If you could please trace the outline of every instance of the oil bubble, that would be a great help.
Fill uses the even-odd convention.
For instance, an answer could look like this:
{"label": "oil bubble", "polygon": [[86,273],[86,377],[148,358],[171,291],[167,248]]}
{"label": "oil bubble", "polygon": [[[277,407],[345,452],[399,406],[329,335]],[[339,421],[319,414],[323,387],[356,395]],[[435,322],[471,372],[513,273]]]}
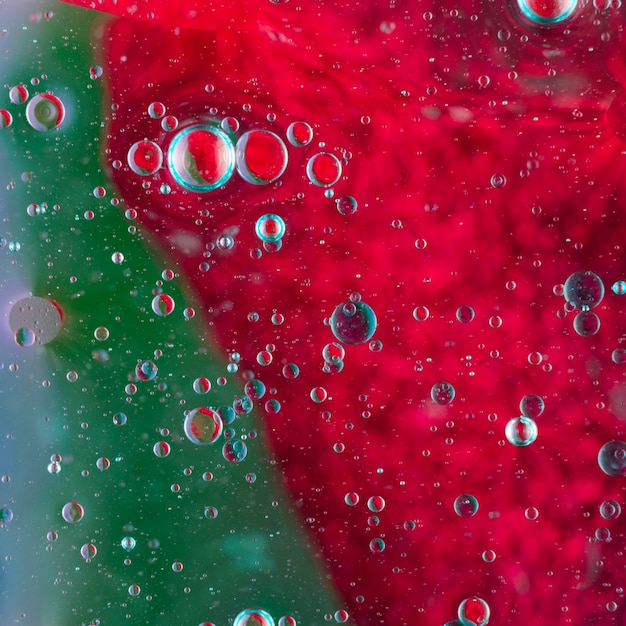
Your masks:
{"label": "oil bubble", "polygon": [[377,325],[377,318],[372,308],[368,305],[361,301],[355,302],[348,301],[338,305],[335,309],[330,319],[330,327],[337,340],[348,345],[358,345],[369,341],[375,332]]}
{"label": "oil bubble", "polygon": [[147,111],[150,118],[155,119],[159,119],[163,117],[166,112],[166,108],[164,104],[158,101],[156,101],[149,104]]}
{"label": "oil bubble", "polygon": [[154,174],[162,167],[163,161],[163,153],[160,147],[156,143],[146,140],[134,142],[128,151],[127,156],[127,161],[130,168],[135,174],[142,176],[149,176]]}
{"label": "oil bubble", "polygon": [[585,311],[595,307],[601,302],[604,296],[604,286],[602,281],[597,274],[590,271],[578,271],[569,276],[564,285],[564,296],[567,302],[574,306],[578,310]]}
{"label": "oil bubble", "polygon": [[284,172],[287,166],[288,160],[287,148],[281,139],[271,131],[263,130],[251,130],[243,134],[236,143],[236,167],[240,175],[246,182],[256,185],[265,185],[276,181]]}
{"label": "oil bubble", "polygon": [[462,494],[455,499],[453,507],[456,514],[462,518],[468,518],[473,516],[477,513],[479,506],[478,500],[472,494]]}
{"label": "oil bubble", "polygon": [[33,97],[28,104],[26,110],[26,118],[31,127],[36,130],[42,132],[49,131],[58,128],[64,120],[65,116],[65,107],[60,99],[52,94],[40,94]]}
{"label": "oil bubble", "polygon": [[171,449],[170,445],[164,441],[160,441],[155,443],[153,447],[153,452],[157,458],[163,458],[167,457],[170,453]]}
{"label": "oil bubble", "polygon": [[297,622],[294,617],[287,615],[288,616],[283,616],[279,619],[278,624],[278,626],[297,626]]}
{"label": "oil bubble", "polygon": [[275,214],[265,214],[257,219],[255,226],[255,231],[258,238],[264,242],[276,242],[282,239],[285,233],[285,223],[281,217]]}
{"label": "oil bubble", "polygon": [[461,602],[458,608],[458,619],[466,626],[484,626],[489,622],[490,616],[490,608],[486,601],[478,597],[474,596],[475,597],[467,598]]}
{"label": "oil bubble", "polygon": [[459,322],[464,323],[469,323],[474,319],[475,315],[474,309],[470,306],[464,305],[457,308],[456,317]]}
{"label": "oil bubble", "polygon": [[611,288],[613,293],[617,295],[622,295],[626,294],[626,281],[621,280],[613,283],[612,288]]}
{"label": "oil bubble", "polygon": [[453,401],[455,397],[455,389],[453,385],[447,382],[440,382],[433,385],[431,389],[431,399],[437,404],[442,405],[446,405]]}
{"label": "oil bubble", "polygon": [[621,506],[617,501],[613,500],[606,500],[600,504],[599,509],[600,514],[604,519],[609,520],[615,519],[619,517],[621,513]]}
{"label": "oil bubble", "polygon": [[16,344],[21,347],[27,347],[32,346],[35,342],[36,336],[33,330],[29,328],[20,328],[15,332],[14,336]]}
{"label": "oil bubble", "polygon": [[95,65],[90,67],[89,72],[89,76],[91,80],[96,80],[102,76],[103,72],[103,71],[102,67],[98,65]]}
{"label": "oil bubble", "polygon": [[94,331],[94,336],[96,340],[100,341],[104,341],[108,339],[109,337],[109,331],[106,327],[102,326],[98,326]]}
{"label": "oil bubble", "polygon": [[13,122],[13,117],[11,113],[5,109],[0,109],[0,128],[7,128],[11,126]]}
{"label": "oil bubble", "polygon": [[354,214],[358,208],[358,203],[356,199],[352,196],[347,195],[339,198],[335,200],[335,204],[338,212],[342,215],[346,216]]}
{"label": "oil bubble", "polygon": [[151,305],[153,312],[159,316],[164,317],[171,314],[175,307],[175,303],[172,297],[166,294],[159,294],[153,298]]}
{"label": "oil bubble", "polygon": [[97,555],[97,550],[96,546],[92,543],[86,543],[81,547],[80,551],[81,555],[85,561],[89,562]]}
{"label": "oil bubble", "polygon": [[496,558],[496,554],[495,551],[491,550],[484,550],[482,554],[482,558],[484,562],[489,563],[493,562]]}
{"label": "oil bubble", "polygon": [[345,350],[342,345],[336,342],[332,342],[325,345],[322,351],[322,355],[325,362],[330,363],[337,363],[342,361],[345,357]]}
{"label": "oil bubble", "polygon": [[300,371],[298,365],[292,363],[288,363],[283,367],[282,372],[283,377],[288,380],[292,380],[296,379],[299,375]]}
{"label": "oil bubble", "polygon": [[425,321],[429,318],[430,314],[429,309],[424,306],[418,306],[413,309],[413,315],[414,319],[421,322]]}
{"label": "oil bubble", "polygon": [[320,187],[329,187],[337,183],[341,176],[342,172],[342,165],[338,158],[333,154],[326,152],[322,152],[311,157],[307,163],[306,170],[307,176],[311,183]]}
{"label": "oil bubble", "polygon": [[128,536],[126,537],[125,537],[121,540],[120,544],[123,549],[128,552],[132,551],[136,546],[136,541],[133,537]]}
{"label": "oil bubble", "polygon": [[172,564],[172,571],[176,573],[181,572],[183,569],[183,563],[177,561],[173,563]]}
{"label": "oil bubble", "polygon": [[10,523],[13,519],[14,515],[12,510],[8,508],[4,507],[0,509],[0,525],[4,526],[5,525]]}
{"label": "oil bubble", "polygon": [[211,383],[209,379],[204,377],[197,377],[193,382],[193,389],[196,393],[201,395],[205,394],[209,392],[211,388]]}
{"label": "oil bubble", "polygon": [[303,147],[309,144],[313,138],[313,129],[307,122],[297,121],[290,124],[287,129],[286,135],[290,144],[296,147]]}
{"label": "oil bubble", "polygon": [[240,124],[238,119],[234,117],[226,117],[221,120],[220,126],[225,133],[232,134],[237,133],[240,127]]}
{"label": "oil bubble", "polygon": [[349,506],[356,506],[360,500],[359,495],[355,492],[349,492],[345,494],[344,499],[345,503]]}
{"label": "oil bubble", "polygon": [[255,608],[249,608],[251,609],[246,609],[238,614],[234,619],[233,626],[274,626],[274,621],[270,614],[263,609]]}
{"label": "oil bubble", "polygon": [[110,466],[110,460],[106,457],[99,457],[96,462],[96,467],[101,471],[106,471]]}
{"label": "oil bubble", "polygon": [[235,149],[229,137],[220,129],[210,125],[195,125],[183,129],[176,135],[169,146],[167,159],[170,172],[178,184],[187,189],[197,192],[206,192],[214,190],[224,185],[232,177],[235,167]]}
{"label": "oil bubble", "polygon": [[158,367],[153,361],[149,360],[140,361],[135,368],[135,375],[138,380],[144,381],[150,381],[155,379],[158,373]]}
{"label": "oil bubble", "polygon": [[258,400],[264,397],[266,390],[266,386],[260,379],[254,379],[247,382],[244,387],[244,392],[249,399],[254,400]]}
{"label": "oil bubble", "polygon": [[310,397],[313,402],[317,403],[321,403],[326,400],[328,396],[327,392],[324,387],[313,387],[310,392]]}
{"label": "oil bubble", "polygon": [[559,0],[547,3],[540,0],[517,0],[517,4],[521,12],[525,17],[533,22],[540,24],[556,24],[570,17],[574,12],[578,5],[578,0]]}
{"label": "oil bubble", "polygon": [[82,506],[77,502],[72,501],[65,504],[62,509],[62,516],[65,521],[69,523],[74,523],[78,522],[83,518],[84,514],[84,510]]}
{"label": "oil bubble", "polygon": [[208,445],[214,443],[219,437],[223,430],[223,422],[221,417],[215,410],[205,407],[200,407],[189,411],[184,422],[184,430],[185,434],[190,441],[198,445]]}
{"label": "oil bubble", "polygon": [[225,460],[231,463],[238,463],[242,461],[246,458],[248,450],[247,449],[247,445],[241,439],[232,439],[225,442],[222,448],[222,454]]}
{"label": "oil bubble", "polygon": [[618,348],[613,351],[611,356],[612,360],[615,364],[622,364],[626,363],[626,349],[622,348]]}
{"label": "oil bubble", "polygon": [[626,476],[626,442],[618,440],[613,440],[604,444],[601,448],[598,454],[598,463],[602,471],[609,476]]}
{"label": "oil bubble", "polygon": [[510,419],[505,428],[505,435],[507,440],[513,445],[517,447],[524,447],[533,443],[536,439],[538,435],[538,429],[533,419],[529,417],[520,416]]}
{"label": "oil bubble", "polygon": [[378,554],[382,553],[385,549],[386,545],[385,546],[385,541],[381,538],[375,538],[370,541],[369,545],[370,551],[374,554]]}
{"label": "oil bubble", "polygon": [[164,117],[161,121],[161,128],[166,132],[171,132],[177,129],[179,125],[179,119],[172,115],[169,115]]}
{"label": "oil bubble", "polygon": [[124,426],[127,422],[127,417],[124,413],[120,412],[113,415],[113,421],[114,425],[119,426]]}
{"label": "oil bubble", "polygon": [[12,104],[23,104],[27,101],[29,97],[29,93],[27,87],[24,85],[17,85],[10,88],[9,93],[9,99]]}
{"label": "oil bubble", "polygon": [[520,402],[519,408],[522,416],[535,419],[543,413],[545,407],[544,400],[539,396],[535,394],[529,394],[524,396]]}
{"label": "oil bubble", "polygon": [[584,337],[589,337],[594,335],[599,331],[600,325],[600,319],[593,311],[582,311],[575,316],[573,323],[573,327],[577,334]]}
{"label": "oil bubble", "polygon": [[128,594],[134,597],[137,596],[141,593],[141,589],[139,585],[135,584],[131,584],[128,588]]}
{"label": "oil bubble", "polygon": [[367,502],[367,506],[369,510],[376,513],[380,512],[384,509],[386,504],[384,498],[381,496],[371,496]]}

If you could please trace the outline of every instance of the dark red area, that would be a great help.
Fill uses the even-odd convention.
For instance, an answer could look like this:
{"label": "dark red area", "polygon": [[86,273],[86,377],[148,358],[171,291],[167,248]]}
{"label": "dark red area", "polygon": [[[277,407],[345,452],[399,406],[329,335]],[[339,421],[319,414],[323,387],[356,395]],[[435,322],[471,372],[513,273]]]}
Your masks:
{"label": "dark red area", "polygon": [[[314,126],[315,138],[307,148],[289,148],[289,166],[277,185],[253,186],[236,179],[212,195],[148,193],[130,170],[114,173],[127,205],[138,210],[146,226],[177,260],[202,299],[223,350],[241,352],[243,366],[276,390],[282,411],[266,417],[266,429],[295,503],[319,544],[356,625],[417,623],[437,626],[454,617],[460,600],[477,595],[490,603],[492,625],[621,624],[626,618],[622,603],[624,517],[606,522],[597,509],[609,497],[624,504],[624,482],[599,471],[596,454],[605,441],[626,437],[624,368],[611,361],[611,352],[623,342],[625,301],[610,292],[612,282],[625,278],[623,84],[626,77],[622,12],[614,7],[596,13],[591,4],[571,23],[531,28],[504,2],[396,2],[392,7],[371,3],[285,3],[255,3],[259,21],[242,33],[232,25],[211,33],[211,22],[196,21],[194,30],[172,31],[165,3],[150,3],[165,28],[120,19],[109,32],[107,76],[118,111],[109,120],[111,159],[121,158],[137,138],[161,139],[159,125],[145,116],[147,104],[160,99],[183,123],[212,108],[239,119],[243,130],[263,127],[284,137],[289,122],[303,120]],[[376,312],[381,350],[347,345],[344,370],[335,376],[322,372],[322,347],[335,339],[324,320],[354,291]],[[608,294],[595,310],[603,324],[595,337],[578,337],[553,287],[581,268],[594,271],[604,280]],[[321,142],[346,165],[335,196],[353,195],[360,205],[355,215],[341,216],[333,200],[307,181],[304,167]],[[504,440],[504,427],[528,392],[546,399],[536,443],[516,449]],[[287,222],[281,250],[255,258],[254,223],[270,207]],[[213,250],[208,273],[202,267],[206,246],[233,226],[238,228],[234,250]],[[455,497],[472,493],[481,505],[475,517],[460,518],[452,510]],[[429,397],[433,383],[452,382],[457,394],[451,405],[438,406]],[[365,502],[378,494],[387,501],[376,526]],[[276,346],[272,365],[260,368],[254,357],[270,343]],[[280,372],[290,361],[299,364],[301,375],[288,383]],[[477,315],[465,325],[454,314],[461,305],[471,305]],[[322,405],[312,402],[309,390],[322,385],[330,396]],[[430,318],[418,323],[411,314],[415,305],[429,306]],[[612,542],[598,542],[593,535],[601,525],[611,529]],[[376,555],[368,547],[373,538],[384,538],[386,549]],[[481,552],[491,549],[498,555],[492,563],[483,562]],[[348,491],[361,496],[355,507],[345,505]],[[285,316],[283,326],[270,323],[273,311]],[[524,517],[528,506],[539,509],[536,521]]]}

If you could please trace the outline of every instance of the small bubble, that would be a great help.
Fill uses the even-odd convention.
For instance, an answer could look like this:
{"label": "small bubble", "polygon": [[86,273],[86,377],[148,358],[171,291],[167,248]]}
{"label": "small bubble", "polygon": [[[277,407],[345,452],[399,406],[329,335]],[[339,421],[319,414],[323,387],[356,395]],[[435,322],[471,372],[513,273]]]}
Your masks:
{"label": "small bubble", "polygon": [[82,506],[77,502],[72,501],[65,504],[62,509],[62,516],[65,521],[69,523],[74,523],[78,522],[83,518],[84,514],[84,510]]}
{"label": "small bubble", "polygon": [[455,389],[453,385],[447,382],[438,382],[431,389],[431,399],[437,404],[442,405],[446,405],[453,401],[455,396]]}
{"label": "small bubble", "polygon": [[149,176],[155,174],[161,167],[163,163],[163,154],[161,149],[156,143],[147,140],[143,140],[134,143],[127,152],[127,161],[130,168],[135,174],[142,176]]}
{"label": "small bubble", "polygon": [[455,499],[453,507],[456,514],[462,518],[468,518],[473,516],[477,513],[479,506],[478,500],[472,494],[462,494]]}
{"label": "small bubble", "polygon": [[513,445],[517,447],[524,447],[533,443],[536,439],[538,435],[538,431],[535,421],[529,417],[520,416],[510,419],[505,428],[505,435],[507,440]]}

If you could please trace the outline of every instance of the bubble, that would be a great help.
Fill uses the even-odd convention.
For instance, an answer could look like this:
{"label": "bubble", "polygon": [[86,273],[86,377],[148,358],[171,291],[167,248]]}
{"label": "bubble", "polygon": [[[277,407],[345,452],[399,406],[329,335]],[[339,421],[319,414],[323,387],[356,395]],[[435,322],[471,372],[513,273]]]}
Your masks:
{"label": "bubble", "polygon": [[158,101],[150,103],[148,107],[147,112],[150,118],[155,119],[159,119],[163,117],[166,112],[166,108],[164,104]]}
{"label": "bubble", "polygon": [[612,288],[611,286],[612,292],[616,295],[622,295],[626,294],[626,281],[621,280],[613,283]]}
{"label": "bubble", "polygon": [[327,399],[328,395],[326,390],[322,387],[313,387],[310,392],[310,397],[313,402],[318,403],[322,403]]}
{"label": "bubble", "polygon": [[169,455],[171,450],[170,446],[167,442],[163,441],[158,441],[160,442],[155,443],[153,447],[153,451],[156,457],[160,458],[164,458]]}
{"label": "bubble", "polygon": [[431,389],[431,399],[437,404],[442,405],[446,405],[453,401],[455,397],[455,389],[453,385],[447,382],[440,382],[433,385]]}
{"label": "bubble", "polygon": [[177,183],[183,187],[196,192],[206,192],[214,190],[224,185],[232,177],[235,167],[235,149],[229,137],[222,130],[210,125],[195,125],[186,128],[177,133],[169,146],[167,159],[170,171]]}
{"label": "bubble", "polygon": [[606,474],[612,476],[626,476],[626,442],[618,440],[612,440],[602,446],[598,454],[598,463],[602,471]]}
{"label": "bubble", "polygon": [[468,518],[473,516],[477,513],[479,506],[478,500],[472,494],[462,494],[455,499],[453,507],[456,514],[462,518]]}
{"label": "bubble", "polygon": [[123,549],[128,552],[132,551],[136,546],[136,541],[133,537],[128,536],[126,537],[125,537],[121,540],[120,544]]}
{"label": "bubble", "polygon": [[339,198],[335,200],[335,204],[338,212],[342,215],[346,216],[354,214],[358,208],[358,203],[356,199],[352,196],[347,195]]}
{"label": "bubble", "polygon": [[164,317],[171,314],[175,307],[175,303],[172,297],[166,294],[159,294],[153,298],[151,305],[154,313],[162,317]]}
{"label": "bubble", "polygon": [[23,104],[27,101],[29,97],[29,93],[27,87],[24,85],[17,85],[12,87],[9,91],[9,99],[12,104]]}
{"label": "bubble", "polygon": [[296,147],[302,147],[307,145],[313,140],[313,129],[307,122],[297,121],[290,124],[287,129],[286,135],[290,144]]}
{"label": "bubble", "polygon": [[493,174],[490,180],[492,187],[496,188],[500,188],[505,186],[507,181],[506,176],[498,173],[498,174]]}
{"label": "bubble", "polygon": [[381,538],[375,538],[370,541],[369,546],[370,551],[374,554],[379,554],[384,551],[386,546],[384,540]]}
{"label": "bubble", "polygon": [[284,172],[287,166],[288,158],[287,148],[281,139],[271,131],[263,130],[252,130],[243,134],[236,143],[236,167],[240,175],[246,182],[257,185],[269,184],[277,180]]}
{"label": "bubble", "polygon": [[176,573],[181,572],[183,569],[183,563],[177,561],[173,563],[172,564],[172,571]]}
{"label": "bubble", "polygon": [[288,380],[292,380],[296,379],[299,375],[300,371],[298,365],[292,363],[288,363],[283,367],[282,372],[283,377]]}
{"label": "bubble", "polygon": [[137,596],[141,593],[141,589],[139,585],[135,584],[131,584],[128,588],[128,594],[134,597]]}
{"label": "bubble", "polygon": [[259,400],[264,396],[266,392],[266,388],[265,384],[261,381],[257,379],[254,379],[247,382],[244,387],[244,393],[252,400]]}
{"label": "bubble", "polygon": [[600,319],[593,311],[582,311],[575,316],[573,323],[573,327],[577,334],[584,337],[594,336],[599,331],[600,325]]}
{"label": "bubble", "polygon": [[552,2],[544,2],[541,0],[517,0],[518,6],[524,16],[533,22],[541,24],[556,24],[566,19],[572,15],[578,6],[578,0],[555,0]]}
{"label": "bubble", "polygon": [[111,259],[114,264],[118,264],[118,265],[123,263],[125,258],[123,253],[119,252],[114,252],[111,257]]}
{"label": "bubble", "polygon": [[368,509],[373,512],[376,513],[380,512],[384,509],[386,504],[384,498],[381,496],[373,496],[368,499],[367,504]]}
{"label": "bubble", "polygon": [[60,308],[52,301],[45,298],[30,296],[18,301],[12,306],[9,315],[9,326],[15,337],[16,342],[20,345],[23,340],[25,348],[31,337],[29,330],[34,333],[34,342],[41,346],[55,339],[61,330],[63,318]]}
{"label": "bubble", "polygon": [[209,379],[204,377],[197,377],[193,382],[193,389],[196,393],[201,395],[205,394],[209,392],[211,388],[211,383]]}
{"label": "bubble", "polygon": [[468,323],[472,321],[475,316],[475,312],[471,306],[464,305],[457,308],[456,317],[459,322],[464,323]]}
{"label": "bubble", "polygon": [[333,185],[340,179],[342,172],[342,165],[338,158],[333,154],[326,152],[322,152],[311,157],[307,163],[306,170],[308,178],[314,185],[322,187],[329,187]]}
{"label": "bubble", "polygon": [[424,306],[418,306],[413,309],[413,315],[414,319],[421,322],[425,321],[429,318],[430,314],[429,309]]}
{"label": "bubble", "polygon": [[544,401],[540,396],[533,394],[529,394],[524,396],[520,402],[519,408],[522,416],[535,419],[543,413],[545,406]]}
{"label": "bubble", "polygon": [[337,610],[334,615],[335,622],[340,623],[344,623],[348,620],[349,616],[349,615],[348,611],[344,610]]}
{"label": "bubble", "polygon": [[28,104],[26,110],[26,118],[31,127],[36,130],[42,132],[52,130],[59,127],[63,122],[65,115],[65,107],[60,99],[52,94],[41,94],[33,97]]}
{"label": "bubble", "polygon": [[493,562],[496,558],[496,554],[495,551],[491,550],[484,550],[482,554],[482,558],[484,562],[489,563]]}
{"label": "bubble", "polygon": [[67,372],[66,377],[67,381],[72,383],[77,381],[79,377],[78,373],[73,370],[71,370]]}
{"label": "bubble", "polygon": [[89,72],[89,76],[91,80],[96,80],[102,76],[103,72],[103,71],[102,67],[98,65],[95,65],[90,67]]}
{"label": "bubble", "polygon": [[611,357],[613,362],[617,364],[622,364],[626,363],[626,349],[622,348],[616,348],[612,353]]}
{"label": "bubble", "polygon": [[104,198],[106,195],[106,189],[101,186],[97,186],[93,189],[93,193],[92,191],[94,197],[100,199]]}
{"label": "bubble", "polygon": [[154,174],[162,167],[163,161],[163,153],[160,147],[156,143],[146,140],[134,142],[128,151],[127,156],[127,161],[130,168],[135,174],[142,176],[149,176]]}
{"label": "bubble", "polygon": [[10,523],[13,519],[14,515],[12,510],[8,508],[4,507],[0,509],[0,525],[5,525]]}
{"label": "bubble", "polygon": [[101,471],[106,471],[110,466],[110,460],[106,457],[101,457],[97,459],[96,463],[96,467]]}
{"label": "bubble", "polygon": [[13,122],[13,117],[11,113],[5,109],[0,109],[0,128],[7,128],[11,126]]}
{"label": "bubble", "polygon": [[256,358],[258,364],[265,367],[269,365],[273,362],[273,358],[272,353],[266,350],[263,350],[257,353]]}
{"label": "bubble", "polygon": [[229,134],[237,133],[240,127],[240,124],[238,119],[234,117],[224,117],[221,122],[220,125],[223,131]]}
{"label": "bubble", "polygon": [[94,331],[94,336],[96,340],[100,341],[104,341],[108,339],[109,337],[109,331],[106,327],[102,326],[98,326]]}
{"label": "bubble", "polygon": [[349,506],[356,506],[360,500],[359,495],[355,492],[349,492],[345,494],[344,499],[345,503]]}
{"label": "bubble", "polygon": [[97,555],[97,550],[96,546],[92,543],[85,543],[80,550],[81,555],[85,561],[89,562]]}
{"label": "bubble", "polygon": [[33,330],[29,328],[20,328],[15,332],[14,336],[16,344],[21,347],[27,347],[32,346],[35,342],[36,336]]}
{"label": "bubble", "polygon": [[214,443],[219,437],[223,430],[223,422],[221,417],[215,410],[205,407],[200,407],[192,410],[187,414],[184,423],[184,430],[185,434],[190,441],[198,445],[208,445]]}
{"label": "bubble", "polygon": [[510,419],[505,428],[505,435],[508,441],[513,445],[519,447],[527,446],[533,443],[536,439],[538,435],[538,430],[534,420],[528,417],[520,416]]}
{"label": "bubble", "polygon": [[375,332],[377,325],[377,319],[375,314],[371,307],[363,302],[352,302],[348,301],[338,305],[335,309],[330,319],[330,327],[335,337],[341,342],[350,345],[358,345],[369,341]]}
{"label": "bubble", "polygon": [[585,311],[598,305],[602,300],[604,296],[604,286],[602,280],[594,273],[590,271],[578,271],[569,276],[564,285],[564,294],[565,300],[579,310]]}
{"label": "bubble", "polygon": [[155,379],[158,373],[158,367],[153,361],[149,360],[145,360],[138,363],[135,369],[135,375],[138,380],[144,381],[150,381]]}
{"label": "bubble", "polygon": [[599,509],[600,514],[604,519],[609,520],[615,519],[619,517],[621,513],[621,506],[617,501],[613,500],[606,500],[600,504]]}
{"label": "bubble", "polygon": [[274,626],[274,621],[269,613],[262,609],[254,608],[250,608],[239,613],[234,619],[233,626]]}
{"label": "bubble", "polygon": [[50,474],[55,475],[60,473],[62,468],[61,464],[58,462],[52,462],[47,465],[47,470]]}
{"label": "bubble", "polygon": [[65,504],[62,509],[62,516],[65,521],[69,523],[74,523],[78,522],[83,518],[84,514],[84,510],[82,506],[77,502],[72,501]]}
{"label": "bubble", "polygon": [[169,115],[164,117],[161,121],[161,128],[166,132],[171,132],[177,129],[179,125],[179,121],[178,118],[172,115]]}
{"label": "bubble", "polygon": [[489,622],[490,616],[490,609],[488,604],[481,598],[475,596],[470,598],[467,598],[460,603],[458,609],[458,619],[466,626],[484,626]]}
{"label": "bubble", "polygon": [[297,626],[297,621],[291,616],[283,616],[279,619],[278,624],[278,626]]}
{"label": "bubble", "polygon": [[258,238],[265,242],[275,242],[281,240],[285,233],[285,224],[282,218],[275,214],[265,214],[257,219],[255,226],[255,231]]}
{"label": "bubble", "polygon": [[113,420],[114,425],[119,426],[124,426],[127,422],[127,417],[124,413],[120,412],[115,414],[114,413]]}
{"label": "bubble", "polygon": [[242,461],[246,458],[248,450],[246,445],[241,439],[232,439],[225,442],[222,448],[222,454],[225,460],[231,463],[238,463]]}
{"label": "bubble", "polygon": [[337,363],[342,361],[345,357],[345,351],[344,347],[340,344],[336,342],[332,342],[325,345],[322,351],[322,355],[325,362],[330,363]]}

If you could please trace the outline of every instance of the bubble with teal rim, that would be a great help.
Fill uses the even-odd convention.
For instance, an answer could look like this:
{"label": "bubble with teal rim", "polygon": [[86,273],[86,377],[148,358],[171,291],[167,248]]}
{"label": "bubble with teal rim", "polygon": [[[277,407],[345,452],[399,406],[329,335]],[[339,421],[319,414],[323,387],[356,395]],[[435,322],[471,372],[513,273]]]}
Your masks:
{"label": "bubble with teal rim", "polygon": [[286,229],[284,220],[279,215],[273,214],[265,214],[257,219],[255,226],[255,232],[257,236],[261,241],[271,243],[280,241],[284,235]]}
{"label": "bubble with teal rim", "polygon": [[536,24],[543,25],[551,25],[560,23],[572,16],[578,7],[578,0],[554,0],[547,2],[540,0],[517,0],[517,4],[524,17]]}
{"label": "bubble with teal rim", "polygon": [[377,319],[376,315],[371,307],[362,301],[353,302],[349,301],[340,304],[335,308],[330,319],[330,327],[333,334],[338,341],[348,345],[357,345],[362,344],[370,340],[376,331],[377,325]]}
{"label": "bubble with teal rim", "polygon": [[271,615],[263,609],[257,608],[249,608],[240,612],[235,618],[233,622],[233,626],[274,626],[275,622]]}

